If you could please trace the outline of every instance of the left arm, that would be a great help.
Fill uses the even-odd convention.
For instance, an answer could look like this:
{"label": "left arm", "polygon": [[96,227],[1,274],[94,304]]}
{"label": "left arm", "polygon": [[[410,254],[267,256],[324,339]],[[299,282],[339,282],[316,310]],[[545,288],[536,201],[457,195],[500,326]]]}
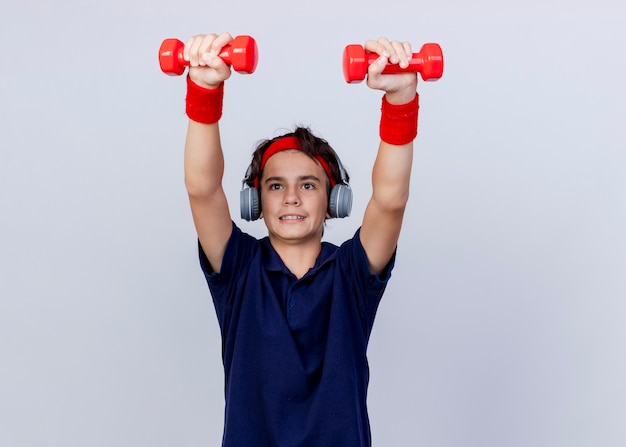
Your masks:
{"label": "left arm", "polygon": [[[413,154],[413,141],[388,142],[381,139],[372,172],[372,195],[366,208],[361,229],[360,237],[367,256],[371,272],[375,274],[381,273],[393,255],[399,238],[405,209],[408,201]],[[368,41],[365,46],[366,50],[378,53],[380,57],[368,67],[367,85],[371,88],[384,91],[387,103],[393,106],[407,104],[416,99],[417,73],[387,74],[383,76],[382,71],[387,62],[399,63],[401,67],[407,66],[412,54],[410,43],[390,42],[384,37],[376,41]]]}

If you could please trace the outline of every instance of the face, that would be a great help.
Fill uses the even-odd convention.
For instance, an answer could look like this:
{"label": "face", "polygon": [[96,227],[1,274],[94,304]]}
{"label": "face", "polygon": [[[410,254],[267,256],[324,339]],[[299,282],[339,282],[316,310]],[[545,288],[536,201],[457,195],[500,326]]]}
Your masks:
{"label": "face", "polygon": [[323,232],[323,227],[327,212],[328,203],[327,186],[328,179],[320,164],[299,150],[285,150],[270,157],[265,166],[259,187],[261,191],[261,216],[264,220],[269,232],[270,240],[275,243],[279,242],[283,243],[296,244],[309,242],[320,243]]}

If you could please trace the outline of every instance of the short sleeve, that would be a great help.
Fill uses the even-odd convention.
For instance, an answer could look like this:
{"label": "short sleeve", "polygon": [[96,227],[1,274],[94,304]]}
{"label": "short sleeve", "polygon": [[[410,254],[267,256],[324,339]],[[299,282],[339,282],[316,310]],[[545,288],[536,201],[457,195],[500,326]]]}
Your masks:
{"label": "short sleeve", "polygon": [[338,256],[344,276],[349,284],[346,284],[346,289],[351,290],[357,301],[362,319],[368,332],[372,329],[375,315],[395,264],[396,254],[395,250],[387,265],[381,274],[372,274],[369,269],[369,265],[365,251],[360,239],[360,228],[351,239],[342,244],[339,250]]}
{"label": "short sleeve", "polygon": [[246,270],[250,268],[252,258],[260,254],[259,241],[255,238],[243,232],[233,223],[233,229],[227,243],[219,272],[215,271],[211,266],[199,242],[198,247],[200,265],[210,290],[220,324],[223,328],[228,319],[228,314],[234,298],[240,295],[240,291],[245,287],[245,281],[249,274]]}

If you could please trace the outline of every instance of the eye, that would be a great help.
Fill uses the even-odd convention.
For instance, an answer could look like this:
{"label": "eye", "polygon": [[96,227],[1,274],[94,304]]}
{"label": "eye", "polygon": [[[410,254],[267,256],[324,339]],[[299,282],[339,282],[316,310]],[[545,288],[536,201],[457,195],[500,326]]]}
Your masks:
{"label": "eye", "polygon": [[312,183],[304,183],[302,186],[302,188],[308,190],[312,190],[316,188],[316,185]]}
{"label": "eye", "polygon": [[272,183],[268,185],[268,189],[271,190],[280,190],[282,187],[282,185],[278,183]]}

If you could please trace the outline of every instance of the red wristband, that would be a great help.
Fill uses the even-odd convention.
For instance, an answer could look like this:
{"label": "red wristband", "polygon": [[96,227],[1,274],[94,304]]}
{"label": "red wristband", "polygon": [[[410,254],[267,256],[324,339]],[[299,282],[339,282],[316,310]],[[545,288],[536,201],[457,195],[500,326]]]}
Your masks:
{"label": "red wristband", "polygon": [[399,105],[389,104],[386,99],[386,95],[383,96],[381,109],[380,132],[380,139],[388,143],[395,145],[403,145],[411,142],[417,137],[417,127],[419,103],[419,96],[416,92],[415,98],[408,103]]}
{"label": "red wristband", "polygon": [[218,122],[222,115],[224,84],[223,82],[215,89],[204,88],[195,84],[187,75],[186,115],[192,120],[204,124],[212,124]]}

